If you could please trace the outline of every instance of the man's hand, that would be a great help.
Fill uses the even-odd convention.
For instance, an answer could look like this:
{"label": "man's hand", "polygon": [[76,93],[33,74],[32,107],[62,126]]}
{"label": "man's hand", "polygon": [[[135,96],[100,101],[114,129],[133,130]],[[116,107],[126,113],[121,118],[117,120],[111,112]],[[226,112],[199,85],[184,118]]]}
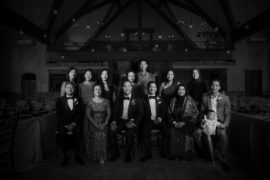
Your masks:
{"label": "man's hand", "polygon": [[185,124],[185,122],[177,122],[175,123],[174,124],[175,128],[180,128],[184,126]]}
{"label": "man's hand", "polygon": [[155,125],[156,124],[158,124],[162,122],[162,118],[158,117],[154,120]]}
{"label": "man's hand", "polygon": [[134,120],[131,120],[127,122],[126,125],[127,128],[132,128],[136,126],[136,124],[132,121]]}
{"label": "man's hand", "polygon": [[72,123],[69,124],[65,126],[64,126],[68,131],[72,131],[75,125]]}
{"label": "man's hand", "polygon": [[217,127],[222,129],[226,128],[226,125],[222,123],[219,123],[217,126]]}

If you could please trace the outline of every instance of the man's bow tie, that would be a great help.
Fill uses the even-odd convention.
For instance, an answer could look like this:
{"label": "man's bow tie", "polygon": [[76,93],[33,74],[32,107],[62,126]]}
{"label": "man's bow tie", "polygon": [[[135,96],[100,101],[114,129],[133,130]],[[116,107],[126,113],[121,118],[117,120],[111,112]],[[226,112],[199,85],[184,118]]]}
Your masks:
{"label": "man's bow tie", "polygon": [[156,99],[156,96],[148,96],[150,100],[151,99]]}
{"label": "man's bow tie", "polygon": [[74,97],[65,97],[68,99],[74,99]]}
{"label": "man's bow tie", "polygon": [[123,100],[130,100],[130,97],[123,97]]}

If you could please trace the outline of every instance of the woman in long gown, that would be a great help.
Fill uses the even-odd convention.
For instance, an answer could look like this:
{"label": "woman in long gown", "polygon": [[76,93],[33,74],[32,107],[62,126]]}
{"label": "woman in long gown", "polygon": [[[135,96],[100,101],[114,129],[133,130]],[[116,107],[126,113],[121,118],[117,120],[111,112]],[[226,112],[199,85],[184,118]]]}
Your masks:
{"label": "woman in long gown", "polygon": [[101,84],[103,91],[103,92],[102,96],[107,99],[109,100],[111,106],[112,106],[115,98],[115,91],[114,93],[115,89],[114,86],[112,82],[111,75],[110,77],[108,69],[102,69],[101,73],[100,74],[99,84]]}
{"label": "woman in long gown", "polygon": [[177,158],[181,160],[190,160],[193,158],[194,148],[193,132],[196,126],[196,123],[199,112],[195,103],[191,97],[186,94],[186,89],[184,85],[181,84],[177,86],[177,93],[175,97],[171,101],[168,109],[169,121],[171,126],[170,130],[171,134],[170,151],[170,155],[172,159]]}
{"label": "woman in long gown", "polygon": [[199,110],[200,106],[202,97],[204,93],[208,92],[208,87],[205,81],[202,79],[200,71],[198,68],[193,68],[192,73],[192,80],[189,81],[187,85],[187,88],[190,96],[192,97],[198,108]]}
{"label": "woman in long gown", "polygon": [[[165,109],[166,108],[168,107],[171,100],[175,95],[177,91],[177,86],[181,83],[175,79],[175,75],[174,71],[170,69],[170,70],[167,71],[166,77],[166,81],[161,84],[159,91],[159,96],[162,98]],[[166,120],[168,119],[168,115],[166,110],[164,114],[164,119]]]}
{"label": "woman in long gown", "polygon": [[107,125],[111,115],[111,109],[109,101],[101,96],[102,92],[102,88],[100,84],[96,84],[93,89],[94,93],[94,98],[91,99],[88,104],[86,110],[87,122],[86,124],[88,128],[85,136],[86,140],[85,144],[86,146],[86,150],[87,156],[90,160],[94,161],[98,161],[102,164],[104,163],[107,157],[107,151],[106,153],[107,147]]}

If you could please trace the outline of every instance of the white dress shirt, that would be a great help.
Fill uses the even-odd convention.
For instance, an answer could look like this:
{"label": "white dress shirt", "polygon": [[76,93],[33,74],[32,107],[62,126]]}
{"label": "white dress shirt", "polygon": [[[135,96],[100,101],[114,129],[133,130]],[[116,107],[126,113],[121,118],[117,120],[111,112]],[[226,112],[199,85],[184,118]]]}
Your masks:
{"label": "white dress shirt", "polygon": [[[74,99],[70,97],[66,97],[68,98],[67,101],[68,105],[71,111],[72,110],[73,110],[74,103]],[[69,98],[70,98],[70,99],[69,100]]]}
{"label": "white dress shirt", "polygon": [[123,102],[123,113],[121,117],[122,119],[127,120],[128,120],[128,112],[129,106],[131,95],[131,94],[127,96],[124,96],[130,98],[128,99],[124,99]]}
{"label": "white dress shirt", "polygon": [[149,98],[149,102],[151,111],[151,120],[155,120],[156,118],[156,114],[157,116],[156,111],[156,99],[152,98]]}

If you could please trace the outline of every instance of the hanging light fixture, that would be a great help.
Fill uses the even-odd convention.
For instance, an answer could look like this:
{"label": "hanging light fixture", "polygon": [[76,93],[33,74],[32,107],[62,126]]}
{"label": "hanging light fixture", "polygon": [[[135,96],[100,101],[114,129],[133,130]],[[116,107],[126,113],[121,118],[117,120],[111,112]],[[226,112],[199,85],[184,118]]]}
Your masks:
{"label": "hanging light fixture", "polygon": [[192,29],[193,27],[192,17],[192,13],[190,11],[190,21],[189,28]]}

